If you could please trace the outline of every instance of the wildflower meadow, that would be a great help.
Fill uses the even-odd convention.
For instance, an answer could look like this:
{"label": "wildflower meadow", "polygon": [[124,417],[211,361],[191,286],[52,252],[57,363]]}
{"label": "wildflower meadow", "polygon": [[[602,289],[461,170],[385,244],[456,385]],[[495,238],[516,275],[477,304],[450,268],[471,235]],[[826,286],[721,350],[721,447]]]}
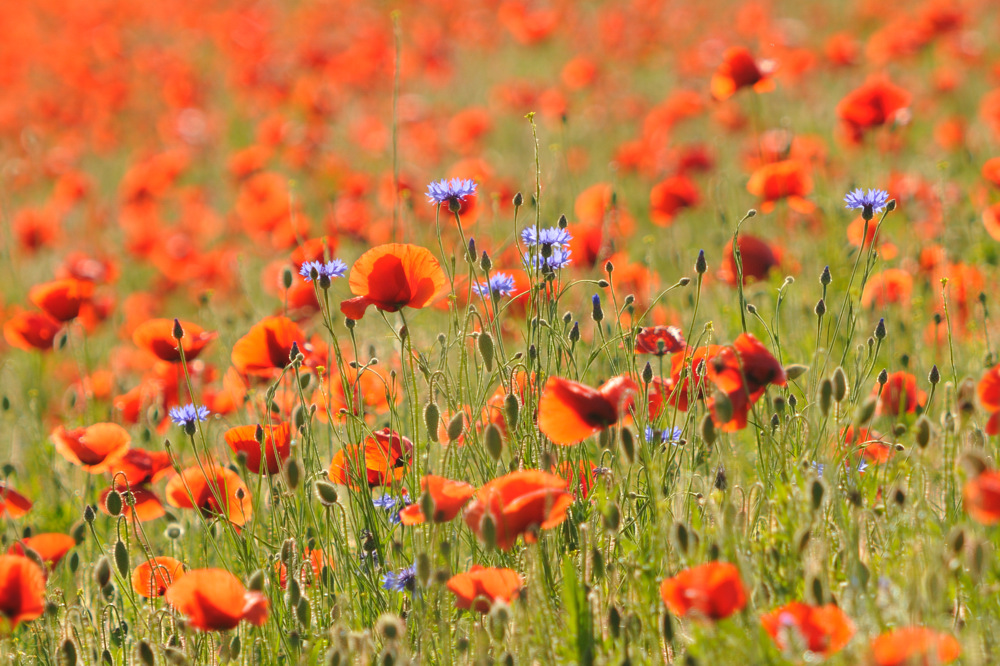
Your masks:
{"label": "wildflower meadow", "polygon": [[1000,328],[996,321],[1000,257],[1000,8],[994,0],[703,0],[420,0],[7,0],[0,10],[0,665],[373,664],[984,665],[1000,664]]}

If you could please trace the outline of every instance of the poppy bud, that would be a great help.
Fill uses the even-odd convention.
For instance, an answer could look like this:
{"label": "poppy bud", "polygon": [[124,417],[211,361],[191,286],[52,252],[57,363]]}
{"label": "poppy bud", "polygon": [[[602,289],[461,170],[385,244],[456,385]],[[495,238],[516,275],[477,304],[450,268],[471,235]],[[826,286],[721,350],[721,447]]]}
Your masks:
{"label": "poppy bud", "polygon": [[290,349],[289,356],[289,361],[294,364],[298,359],[299,356],[301,355],[297,341],[293,341]]}
{"label": "poppy bud", "polygon": [[517,192],[513,197],[512,202],[515,207],[520,207],[524,202],[523,196],[521,192]]}
{"label": "poppy bud", "polygon": [[229,656],[231,660],[237,660],[239,656],[241,649],[241,643],[239,635],[234,635],[232,639],[229,644]]}
{"label": "poppy bud", "polygon": [[102,589],[109,584],[111,576],[111,566],[107,556],[102,556],[96,563],[94,571],[94,576],[99,588]]}
{"label": "poppy bud", "polygon": [[137,652],[139,660],[144,666],[154,666],[155,660],[153,651],[149,643],[144,640],[140,640],[137,645]]}
{"label": "poppy bud", "polygon": [[322,480],[317,480],[315,483],[315,490],[321,504],[325,506],[329,507],[337,503],[338,497],[337,489],[332,483]]}
{"label": "poppy bud", "polygon": [[822,504],[825,491],[825,487],[820,479],[814,479],[811,485],[810,491],[811,497],[811,503],[813,511],[818,510]]}
{"label": "poppy bud", "polygon": [[616,502],[610,502],[605,509],[603,516],[603,523],[604,527],[608,532],[617,533],[620,527],[621,519],[621,512]]}
{"label": "poppy bud", "polygon": [[298,580],[294,577],[290,576],[287,581],[287,585],[285,595],[285,603],[290,608],[294,608],[298,603],[301,597],[301,589]]}
{"label": "poppy bud", "polygon": [[289,457],[284,464],[284,476],[289,489],[294,491],[298,487],[301,477],[301,468],[297,460],[293,457]]}
{"label": "poppy bud", "polygon": [[733,405],[728,395],[720,391],[716,391],[713,395],[713,411],[716,418],[720,423],[727,423],[732,419],[733,413]]}
{"label": "poppy bud", "polygon": [[791,381],[805,374],[809,370],[809,366],[802,364],[788,364],[784,369],[787,380]]}
{"label": "poppy bud", "polygon": [[916,430],[915,441],[920,448],[926,448],[930,442],[931,432],[931,423],[929,418],[924,413],[917,419],[916,426]]}
{"label": "poppy bud", "polygon": [[116,568],[122,577],[127,577],[131,568],[128,549],[123,541],[118,540],[114,547],[114,556]]}
{"label": "poppy bud", "polygon": [[877,377],[877,383],[881,385],[885,385],[888,380],[888,375],[887,370],[883,368]]}
{"label": "poppy bud", "polygon": [[480,526],[480,533],[485,546],[488,551],[495,549],[496,545],[496,522],[491,513],[486,513],[483,517]]}
{"label": "poppy bud", "polygon": [[787,403],[794,413],[796,409],[798,400],[795,395],[789,395]]}
{"label": "poppy bud", "polygon": [[502,440],[499,428],[495,424],[491,423],[486,427],[484,434],[485,446],[487,452],[494,461],[499,461],[502,453]]}
{"label": "poppy bud", "polygon": [[173,321],[172,337],[177,340],[181,340],[184,336],[183,328],[179,320],[175,318]]}
{"label": "poppy bud", "polygon": [[874,336],[877,340],[881,340],[885,338],[887,334],[884,318],[880,318],[874,332]]}
{"label": "poppy bud", "polygon": [[861,426],[869,422],[874,414],[877,404],[877,400],[875,396],[869,396],[858,407],[855,412],[853,422],[855,426]]}
{"label": "poppy bud", "polygon": [[660,627],[662,635],[667,643],[672,643],[674,636],[672,616],[670,612],[665,611],[661,614],[660,621]]}
{"label": "poppy bud", "polygon": [[700,250],[695,264],[695,270],[699,275],[703,275],[707,270],[707,262],[705,256],[704,250]]}
{"label": "poppy bud", "polygon": [[513,429],[516,427],[518,419],[520,405],[518,399],[514,394],[510,393],[505,397],[504,406],[504,410],[508,428]]}
{"label": "poppy bud", "polygon": [[494,357],[494,344],[493,339],[490,333],[484,331],[479,334],[477,342],[479,351],[487,371],[492,373]]}
{"label": "poppy bud", "polygon": [[709,414],[706,413],[700,424],[700,434],[706,445],[710,446],[715,442],[717,434],[714,422]]}
{"label": "poppy bud", "polygon": [[88,504],[85,508],[84,513],[84,520],[88,523],[92,524],[96,517],[96,513],[93,506]]}
{"label": "poppy bud", "polygon": [[618,639],[620,635],[622,616],[616,605],[612,604],[608,613],[608,624],[611,635],[613,639]]}
{"label": "poppy bud", "polygon": [[717,468],[713,486],[718,490],[723,492],[728,488],[728,483],[725,468],[720,464]]}
{"label": "poppy bud", "polygon": [[447,430],[447,434],[450,442],[454,442],[460,438],[464,430],[464,412],[459,411],[453,416],[448,425]]}
{"label": "poppy bud", "polygon": [[77,650],[75,645],[71,639],[66,638],[60,646],[58,663],[62,666],[75,666],[77,662]]}
{"label": "poppy bud", "polygon": [[633,294],[628,294],[625,298],[623,304],[623,306],[627,308],[633,304],[635,300],[635,298]]}
{"label": "poppy bud", "polygon": [[595,293],[592,298],[592,319],[596,322],[600,323],[604,318],[604,313],[602,308],[600,296]]}
{"label": "poppy bud", "polygon": [[828,378],[824,378],[821,383],[819,389],[819,407],[821,414],[825,417],[828,415],[832,405],[833,391],[834,389],[832,380]]}
{"label": "poppy bud", "polygon": [[123,507],[123,502],[122,495],[117,490],[112,489],[105,499],[105,507],[111,516],[116,517],[121,514]]}
{"label": "poppy bud", "polygon": [[749,314],[756,314],[757,310],[755,305],[748,303],[746,305],[746,309]]}
{"label": "poppy bud", "polygon": [[604,577],[605,573],[604,555],[600,548],[593,547],[591,553],[592,573],[594,579],[600,579]]}
{"label": "poppy bud", "polygon": [[349,330],[353,330],[355,328],[356,322],[357,321],[353,319],[349,317],[345,318],[345,325]]}
{"label": "poppy bud", "polygon": [[635,443],[634,438],[631,432],[628,428],[622,428],[620,435],[620,442],[623,455],[628,463],[631,464],[635,461]]}
{"label": "poppy bud", "polygon": [[609,260],[608,260],[605,265],[605,270],[609,275],[614,272],[614,267],[613,263]]}
{"label": "poppy bud", "polygon": [[832,377],[832,383],[833,391],[832,396],[835,402],[840,403],[847,397],[848,387],[846,374],[842,367],[838,366],[834,371]]}
{"label": "poppy bud", "polygon": [[247,584],[247,588],[249,591],[260,592],[264,590],[265,579],[263,570],[257,570],[249,577]]}
{"label": "poppy bud", "polygon": [[886,206],[886,210],[887,212],[891,212],[895,210],[896,206],[896,201],[895,199],[891,199],[887,202]]}

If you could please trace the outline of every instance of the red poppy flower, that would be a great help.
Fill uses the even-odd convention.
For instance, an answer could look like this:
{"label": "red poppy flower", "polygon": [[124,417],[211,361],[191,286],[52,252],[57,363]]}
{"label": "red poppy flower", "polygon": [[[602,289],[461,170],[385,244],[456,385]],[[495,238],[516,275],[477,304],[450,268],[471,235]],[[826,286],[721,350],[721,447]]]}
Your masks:
{"label": "red poppy flower", "polygon": [[996,187],[1000,187],[1000,157],[995,157],[986,161],[983,165],[981,172],[983,178]]}
{"label": "red poppy flower", "polygon": [[28,295],[30,301],[54,319],[61,322],[66,322],[75,319],[80,313],[81,306],[90,300],[93,294],[94,286],[92,282],[69,278],[57,280],[37,285],[31,288]]}
{"label": "red poppy flower", "polygon": [[483,539],[482,525],[486,516],[491,518],[495,527],[496,547],[508,551],[522,533],[526,542],[533,543],[538,539],[535,531],[554,527],[565,521],[567,509],[573,503],[573,495],[566,491],[567,481],[559,477],[539,470],[524,470],[513,472],[493,480],[479,489],[464,513],[465,522],[479,538]]}
{"label": "red poppy flower", "polygon": [[737,567],[730,563],[718,562],[709,562],[680,572],[674,577],[664,580],[661,586],[661,596],[668,609],[675,615],[682,617],[695,614],[714,620],[726,618],[745,607],[747,600],[746,593]]}
{"label": "red poppy flower", "polygon": [[[140,523],[148,522],[157,519],[166,515],[166,511],[157,495],[146,486],[131,486],[128,492],[132,492],[134,506],[130,506],[123,495],[123,500],[121,516],[129,522],[136,521]],[[107,515],[111,515],[107,507],[107,498],[113,488],[109,487],[102,491],[98,505],[99,509]],[[115,489],[122,494],[127,491],[122,483]]]}
{"label": "red poppy flower", "polygon": [[846,446],[853,449],[867,460],[875,464],[882,464],[888,461],[895,450],[892,443],[886,440],[882,434],[873,429],[862,427],[857,429],[852,425],[843,430],[840,435]]}
{"label": "red poppy flower", "polygon": [[964,502],[967,513],[978,522],[987,525],[993,525],[1000,522],[1000,473],[993,471],[985,471],[977,477],[966,482],[963,491]]}
{"label": "red poppy flower", "polygon": [[5,514],[13,518],[17,518],[26,514],[34,504],[29,499],[0,482],[0,516]]}
{"label": "red poppy flower", "polygon": [[132,571],[131,582],[132,588],[135,593],[146,598],[162,597],[171,585],[185,574],[184,563],[168,556],[159,556],[142,562]]}
{"label": "red poppy flower", "polygon": [[290,363],[289,355],[293,343],[297,343],[301,351],[307,339],[304,333],[294,321],[282,316],[271,316],[263,319],[252,327],[248,333],[238,340],[234,345],[231,358],[233,365],[241,374],[261,376],[270,376]]}
{"label": "red poppy flower", "polygon": [[761,624],[780,650],[785,650],[789,643],[789,634],[796,634],[803,640],[807,650],[827,656],[831,655],[841,650],[855,633],[855,627],[850,618],[838,607],[832,604],[821,606],[813,606],[799,602],[792,602],[761,616]]}
{"label": "red poppy flower", "polygon": [[861,302],[864,307],[874,306],[878,308],[883,308],[890,304],[896,303],[905,307],[909,307],[913,286],[913,279],[910,273],[901,269],[887,269],[872,275],[866,284],[862,297]]}
{"label": "red poppy flower", "polygon": [[23,539],[11,546],[8,551],[8,555],[26,556],[26,550],[34,551],[49,568],[54,568],[70,549],[76,545],[75,539],[67,534],[57,533],[41,533]]}
{"label": "red poppy flower", "polygon": [[403,478],[412,448],[412,442],[387,428],[384,428],[366,439],[363,444],[345,446],[334,455],[329,472],[329,478],[335,483],[354,488],[358,488],[357,481],[361,476],[361,470],[354,470],[360,463],[364,465],[364,478],[370,487],[388,485]]}
{"label": "red poppy flower", "polygon": [[712,94],[714,98],[721,101],[727,99],[740,89],[744,87],[751,87],[758,92],[765,92],[774,89],[774,82],[758,64],[749,50],[744,47],[732,47],[727,50],[723,56],[723,61],[712,77],[710,85]]}
{"label": "red poppy flower", "polygon": [[553,443],[563,445],[575,444],[618,422],[627,412],[632,405],[633,398],[638,389],[634,381],[626,375],[610,379],[597,389],[569,380],[554,376],[548,377],[539,402],[538,427]]}
{"label": "red poppy flower", "polygon": [[425,248],[413,245],[393,243],[376,247],[364,253],[354,264],[349,275],[349,286],[356,297],[341,303],[341,313],[352,319],[361,319],[370,304],[383,311],[394,312],[404,307],[423,308],[444,294],[448,287],[448,281],[436,258]]}
{"label": "red poppy flower", "polygon": [[485,568],[475,564],[468,572],[455,575],[447,583],[447,587],[456,597],[456,608],[466,610],[470,609],[482,613],[487,613],[496,601],[508,602],[517,597],[524,584],[523,578],[514,570],[503,568]]}
{"label": "red poppy flower", "polygon": [[262,593],[247,590],[233,574],[221,569],[200,569],[187,572],[167,588],[165,595],[166,601],[186,618],[188,624],[202,631],[225,631],[233,629],[243,620],[257,626],[263,625],[268,616],[268,600]]}
{"label": "red poppy flower", "polygon": [[797,160],[791,159],[778,162],[763,164],[754,171],[747,184],[747,190],[752,194],[762,199],[761,210],[766,213],[774,209],[775,202],[784,199],[793,210],[806,215],[815,212],[815,204],[804,198],[813,190],[813,182],[805,165]]}
{"label": "red poppy flower", "polygon": [[[475,488],[469,484],[461,481],[455,481],[434,475],[426,475],[421,481],[421,489],[431,495],[434,508],[433,522],[441,523],[450,521],[459,513],[475,492]],[[419,502],[408,506],[400,512],[400,522],[404,525],[415,525],[424,523],[426,519]]]}
{"label": "red poppy flower", "polygon": [[876,414],[896,416],[902,413],[914,413],[918,405],[923,405],[927,399],[927,393],[917,389],[915,376],[904,371],[899,371],[889,374],[886,385],[876,385],[873,391],[878,397]]}
{"label": "red poppy flower", "polygon": [[1000,434],[1000,364],[986,371],[977,386],[977,391],[982,405],[991,415],[985,427],[985,432],[989,435],[995,435]]}
{"label": "red poppy flower", "polygon": [[5,340],[12,346],[26,351],[37,350],[48,350],[53,347],[55,336],[63,325],[43,312],[24,311],[13,315],[4,323],[3,330]]}
{"label": "red poppy flower", "polygon": [[98,474],[109,470],[128,450],[131,440],[129,433],[119,425],[112,423],[98,423],[87,427],[67,430],[61,425],[52,433],[51,438],[58,452],[70,462],[81,467],[92,474]]}
{"label": "red poppy flower", "polygon": [[[780,258],[777,251],[765,241],[752,235],[741,233],[738,237],[738,246],[741,258],[743,282],[744,286],[753,281],[762,281],[767,279],[772,269],[780,266]],[[732,286],[737,284],[737,272],[736,261],[733,253],[732,240],[730,240],[723,251],[722,262],[718,277]]]}
{"label": "red poppy flower", "polygon": [[[325,555],[322,549],[307,549],[303,554],[303,564],[299,570],[299,579],[301,583],[307,587],[320,578],[324,566],[328,567],[332,569],[334,565],[333,560],[329,557]],[[282,590],[287,588],[287,567],[283,562],[279,562],[274,564],[279,576],[279,584]]]}
{"label": "red poppy flower", "polygon": [[167,501],[170,505],[180,508],[199,508],[206,517],[220,515],[239,527],[250,520],[253,514],[252,500],[248,488],[236,473],[225,467],[213,464],[207,464],[202,467],[197,465],[186,469],[169,481],[166,488]]}
{"label": "red poppy flower", "polygon": [[887,632],[873,639],[871,645],[874,662],[878,666],[904,666],[914,663],[919,657],[921,664],[947,664],[956,660],[962,654],[961,646],[953,636],[922,627],[909,627]]}
{"label": "red poppy flower", "polygon": [[[174,363],[180,362],[181,356],[178,346],[178,340],[173,337],[174,325],[174,320],[168,319],[153,319],[138,326],[133,332],[133,342],[140,348],[148,351],[164,361]],[[200,354],[207,344],[218,335],[214,332],[204,331],[200,326],[181,320],[180,324],[183,330],[183,337],[180,341],[186,362],[194,360]]]}
{"label": "red poppy flower", "polygon": [[115,478],[116,485],[122,490],[128,486],[138,486],[142,484],[155,482],[172,471],[172,467],[169,453],[165,451],[149,451],[144,449],[130,448],[123,456],[109,465],[109,470]]}
{"label": "red poppy flower", "polygon": [[256,474],[262,474],[262,449],[264,454],[264,469],[267,474],[274,474],[281,470],[282,463],[290,456],[291,432],[291,426],[285,423],[263,427],[264,439],[263,445],[256,440],[256,433],[258,426],[238,426],[228,429],[225,434],[225,440],[235,454],[242,452],[246,455],[246,465],[248,470]]}
{"label": "red poppy flower", "polygon": [[669,177],[653,187],[650,193],[650,217],[653,223],[662,227],[670,226],[679,212],[684,209],[697,206],[700,200],[700,194],[694,182],[684,174]]}
{"label": "red poppy flower", "polygon": [[[687,411],[690,401],[702,398],[709,383],[707,377],[707,363],[724,347],[717,345],[710,345],[692,349],[688,348],[671,356],[671,377],[665,378],[654,377],[648,397],[650,418],[657,418],[667,404],[674,406],[681,411]],[[695,379],[692,386],[691,378]]]}
{"label": "red poppy flower", "polygon": [[676,326],[654,326],[652,327],[645,327],[640,330],[636,337],[635,349],[636,353],[647,353],[659,356],[669,353],[674,353],[685,349],[686,345],[682,331]]}
{"label": "red poppy flower", "polygon": [[861,86],[847,94],[838,104],[836,108],[837,114],[856,138],[867,130],[888,123],[894,122],[909,105],[912,97],[909,92],[891,83],[886,77],[873,77]]}
{"label": "red poppy flower", "polygon": [[587,498],[592,487],[593,487],[597,468],[593,463],[588,460],[582,460],[575,463],[568,461],[564,461],[560,463],[558,467],[553,469],[553,472],[567,481],[568,487],[573,488],[574,493],[583,498]]}
{"label": "red poppy flower", "polygon": [[10,632],[21,622],[33,620],[41,616],[44,610],[44,596],[46,583],[45,572],[33,561],[24,557],[12,555],[0,555],[0,633]]}

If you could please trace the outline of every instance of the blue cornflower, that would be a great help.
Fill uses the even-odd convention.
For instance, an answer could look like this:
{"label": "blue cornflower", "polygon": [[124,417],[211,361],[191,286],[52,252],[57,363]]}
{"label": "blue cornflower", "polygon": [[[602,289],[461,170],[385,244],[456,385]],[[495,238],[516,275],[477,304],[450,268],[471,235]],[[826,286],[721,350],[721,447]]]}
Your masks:
{"label": "blue cornflower", "polygon": [[500,272],[491,277],[488,284],[484,283],[478,283],[473,286],[473,290],[484,297],[494,292],[499,297],[508,295],[514,292],[516,288],[515,281],[511,275]]}
{"label": "blue cornflower", "polygon": [[864,473],[867,469],[869,465],[866,460],[862,459],[859,464],[858,468],[858,472],[859,474]]}
{"label": "blue cornflower", "polygon": [[169,410],[169,416],[176,426],[183,427],[188,434],[194,434],[196,422],[205,421],[211,412],[204,406],[197,407],[193,404],[188,404],[183,406],[174,407]]}
{"label": "blue cornflower", "polygon": [[379,497],[374,497],[372,500],[372,504],[376,507],[390,512],[397,502],[396,498],[388,494],[384,494]]}
{"label": "blue cornflower", "polygon": [[468,196],[476,194],[477,185],[472,179],[466,180],[455,178],[450,181],[446,179],[430,183],[426,193],[429,203],[436,205],[449,204],[452,202],[461,202]]}
{"label": "blue cornflower", "polygon": [[869,189],[866,194],[862,188],[857,188],[853,192],[849,192],[844,199],[847,209],[862,209],[862,217],[867,220],[871,220],[876,212],[880,211],[885,208],[889,200],[889,196],[887,191],[879,189]]}
{"label": "blue cornflower", "polygon": [[303,263],[299,273],[307,281],[313,281],[313,271],[315,271],[318,278],[326,278],[330,279],[343,277],[346,272],[348,267],[346,263],[339,259],[335,259],[329,262],[311,261]]}
{"label": "blue cornflower", "polygon": [[521,236],[524,243],[530,247],[538,244],[542,245],[563,246],[567,245],[573,236],[565,229],[557,227],[553,227],[539,230],[537,227],[526,227],[522,232]]}
{"label": "blue cornflower", "polygon": [[658,438],[661,443],[669,443],[673,446],[678,446],[681,440],[682,429],[676,426],[671,430],[656,431],[650,426],[646,426],[645,433],[646,437],[646,441],[651,443]]}
{"label": "blue cornflower", "polygon": [[412,565],[395,572],[390,571],[384,574],[382,587],[387,590],[401,592],[405,590],[412,590],[416,575],[416,566]]}
{"label": "blue cornflower", "polygon": [[393,524],[398,524],[400,521],[399,515],[402,508],[412,503],[408,494],[404,493],[400,499],[388,494],[384,494],[372,500],[374,506],[382,509],[389,514],[389,521]]}
{"label": "blue cornflower", "polygon": [[816,471],[817,475],[822,476],[825,470],[826,465],[822,463],[816,462],[815,461],[811,463],[812,468]]}
{"label": "blue cornflower", "polygon": [[534,255],[530,252],[526,252],[524,256],[525,263],[529,266],[534,265],[538,270],[546,266],[554,270],[562,269],[567,266],[572,262],[571,257],[572,251],[560,246],[552,246],[551,253],[548,257],[541,256],[541,254]]}

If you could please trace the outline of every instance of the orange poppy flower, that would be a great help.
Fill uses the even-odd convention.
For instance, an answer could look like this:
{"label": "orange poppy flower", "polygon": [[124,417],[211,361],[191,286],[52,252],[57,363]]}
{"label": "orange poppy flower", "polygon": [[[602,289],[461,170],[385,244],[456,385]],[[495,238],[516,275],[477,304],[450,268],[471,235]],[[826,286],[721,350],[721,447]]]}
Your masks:
{"label": "orange poppy flower", "polygon": [[[739,234],[738,239],[738,246],[741,258],[743,282],[744,286],[750,282],[766,280],[772,270],[780,265],[780,257],[777,251],[764,240],[748,234]],[[734,287],[737,281],[737,271],[736,262],[733,251],[731,238],[723,251],[722,264],[717,277]]]}
{"label": "orange poppy flower", "polygon": [[256,436],[257,426],[246,425],[233,427],[227,430],[225,434],[225,440],[235,454],[242,452],[246,455],[246,465],[248,470],[256,474],[262,474],[262,448],[265,465],[263,467],[267,474],[274,474],[281,470],[282,463],[290,456],[291,428],[288,423],[281,423],[264,428],[264,444],[258,443]]}
{"label": "orange poppy flower", "polygon": [[37,350],[50,350],[53,346],[56,335],[62,327],[61,323],[44,313],[29,311],[23,311],[15,314],[6,320],[3,327],[4,339],[12,346],[26,351]]}
{"label": "orange poppy flower", "polygon": [[873,392],[878,395],[876,414],[896,416],[902,413],[914,413],[917,406],[926,403],[927,397],[926,392],[917,389],[915,376],[904,371],[898,371],[889,374],[887,382],[884,386],[876,385]]}
{"label": "orange poppy flower", "polygon": [[843,430],[840,435],[846,446],[854,449],[867,460],[876,464],[882,464],[888,461],[895,449],[891,443],[885,439],[883,435],[876,430],[862,427],[857,429],[852,425]]}
{"label": "orange poppy flower", "polygon": [[[136,346],[153,354],[163,361],[174,363],[180,362],[181,356],[178,346],[178,340],[173,337],[174,325],[174,320],[168,319],[153,319],[138,326],[133,332],[133,341]],[[186,362],[194,360],[200,354],[207,344],[218,335],[214,332],[207,332],[198,325],[184,321],[179,321],[183,331],[183,337],[180,341]]]}
{"label": "orange poppy flower", "polygon": [[270,316],[263,319],[252,327],[248,333],[234,343],[231,359],[234,367],[242,374],[260,376],[270,376],[290,363],[289,355],[294,342],[302,349],[307,339],[304,333],[296,323],[284,316]]}
{"label": "orange poppy flower", "polygon": [[747,48],[738,46],[729,48],[723,56],[723,61],[711,79],[710,85],[712,96],[717,100],[726,100],[743,87],[751,87],[758,92],[766,92],[774,89],[774,80],[768,77],[764,67],[760,66]]}
{"label": "orange poppy flower", "polygon": [[475,564],[468,572],[455,575],[446,584],[448,588],[456,597],[456,608],[466,610],[470,609],[486,614],[497,600],[508,602],[518,597],[525,581],[518,573],[508,568],[486,568]]}
{"label": "orange poppy flower", "polygon": [[81,467],[92,474],[98,474],[109,470],[128,450],[131,440],[129,433],[119,425],[112,423],[98,423],[87,427],[67,430],[61,425],[52,433],[51,438],[58,452],[70,462]]}
{"label": "orange poppy flower", "polygon": [[159,556],[142,562],[132,571],[131,582],[132,588],[135,593],[146,598],[162,597],[173,583],[183,576],[185,572],[183,563],[169,556]]}
{"label": "orange poppy flower", "polygon": [[790,159],[761,165],[755,170],[748,181],[747,190],[752,194],[763,199],[760,207],[763,213],[770,212],[778,200],[785,199],[791,209],[806,215],[815,212],[815,204],[804,198],[813,190],[813,183],[805,165],[798,160]]}
{"label": "orange poppy flower", "polygon": [[[304,553],[304,561],[299,573],[299,579],[302,584],[308,586],[320,578],[324,565],[332,569],[334,565],[333,560],[329,557],[325,555],[323,549],[307,549]],[[287,566],[281,562],[274,564],[279,575],[279,584],[282,590],[287,588]]]}
{"label": "orange poppy flower", "polygon": [[[707,377],[707,363],[724,348],[719,345],[709,345],[692,349],[688,348],[671,356],[671,376],[663,379],[656,377],[650,387],[649,399],[649,411],[652,418],[659,417],[666,404],[674,406],[681,411],[687,411],[691,400],[702,398],[709,383]],[[694,385],[690,383],[693,377]]]}
{"label": "orange poppy flower", "polygon": [[988,435],[995,435],[1000,434],[1000,364],[986,371],[977,386],[977,391],[982,405],[991,415],[984,429]]}
{"label": "orange poppy flower", "polygon": [[130,448],[123,456],[109,465],[109,470],[115,478],[116,484],[120,490],[128,486],[138,486],[145,483],[155,482],[172,471],[169,453],[165,451],[149,451],[144,449]]}
{"label": "orange poppy flower", "polygon": [[676,576],[664,580],[661,586],[661,596],[668,609],[675,615],[682,617],[695,614],[714,620],[723,619],[743,609],[747,601],[746,593],[737,567],[730,563],[720,562],[708,562],[679,572]]}
{"label": "orange poppy flower", "polygon": [[45,572],[33,561],[24,557],[12,555],[0,555],[0,633],[9,633],[21,622],[33,620],[41,616],[44,610],[44,596],[46,583]]}
{"label": "orange poppy flower", "polygon": [[575,444],[618,422],[628,411],[638,390],[634,381],[627,376],[623,375],[611,379],[596,389],[574,381],[554,376],[548,377],[539,402],[538,427],[553,443],[563,445]]}
{"label": "orange poppy flower", "polygon": [[966,512],[975,520],[985,525],[993,525],[1000,522],[1000,473],[993,471],[985,471],[977,477],[966,482],[963,491]]}
{"label": "orange poppy flower", "polygon": [[237,577],[222,569],[198,569],[187,572],[167,588],[165,595],[166,601],[186,618],[188,624],[202,631],[225,631],[233,629],[244,620],[256,626],[262,626],[268,617],[268,600],[262,593],[247,590]]}
{"label": "orange poppy flower", "polygon": [[359,416],[367,412],[376,414],[388,411],[391,403],[399,404],[403,396],[397,389],[396,382],[379,366],[369,366],[360,371],[347,367],[342,376],[333,371],[325,388],[317,390],[313,395],[313,400],[317,405],[316,417],[323,422],[328,421],[327,406],[335,421],[343,421],[341,410],[347,410],[349,402],[345,395],[345,379],[348,391],[353,397],[353,407],[349,413]]}
{"label": "orange poppy flower", "polygon": [[1000,157],[994,157],[985,162],[981,170],[982,177],[996,187],[1000,187]]}
{"label": "orange poppy flower", "polygon": [[526,542],[532,543],[537,540],[536,531],[557,526],[565,520],[568,507],[573,503],[573,495],[566,490],[567,481],[557,476],[538,470],[523,470],[513,472],[493,480],[479,489],[463,514],[466,523],[479,538],[483,540],[482,524],[486,516],[490,516],[495,526],[496,547],[508,551],[522,533]]}
{"label": "orange poppy flower", "polygon": [[691,208],[698,205],[701,197],[696,185],[686,176],[681,174],[667,178],[653,187],[650,193],[650,215],[652,222],[658,226],[665,227],[670,226],[679,212],[686,208]]}
{"label": "orange poppy flower", "polygon": [[334,455],[329,472],[329,478],[335,483],[358,489],[357,481],[361,476],[361,471],[356,471],[354,467],[363,462],[365,468],[364,473],[367,484],[371,487],[388,485],[403,478],[412,448],[412,442],[387,427],[367,438],[363,444],[345,446]]}
{"label": "orange poppy flower", "polygon": [[91,299],[94,289],[94,283],[87,281],[83,281],[70,278],[52,281],[34,286],[30,290],[28,296],[30,301],[54,319],[61,322],[66,322],[75,319],[80,313],[81,307]]}
{"label": "orange poppy flower", "polygon": [[8,555],[26,556],[26,550],[34,551],[49,568],[54,568],[58,563],[76,544],[75,539],[67,534],[57,533],[41,533],[21,540],[10,547],[8,551]]}
{"label": "orange poppy flower", "polygon": [[885,633],[873,639],[871,645],[874,662],[878,666],[904,666],[915,663],[916,658],[920,658],[919,664],[947,664],[956,660],[962,654],[961,646],[953,636],[923,627],[908,627]]}
{"label": "orange poppy flower", "polygon": [[206,517],[220,515],[239,527],[243,525],[253,516],[252,500],[248,488],[236,473],[225,467],[213,464],[206,464],[203,471],[201,466],[189,467],[169,481],[166,488],[167,502],[176,508],[199,508]]}
{"label": "orange poppy flower", "polygon": [[865,286],[861,301],[863,307],[869,307],[873,305],[878,308],[883,308],[890,304],[896,303],[905,307],[909,305],[913,288],[913,279],[909,272],[901,269],[887,269],[871,276]]}
{"label": "orange poppy flower", "polygon": [[342,302],[340,307],[343,314],[351,319],[360,320],[370,305],[387,312],[395,312],[403,307],[422,308],[439,298],[448,288],[448,281],[436,258],[425,248],[413,245],[393,243],[376,247],[364,253],[354,264],[349,275],[349,287],[356,297]]}
{"label": "orange poppy flower", "polygon": [[636,336],[635,349],[636,353],[647,353],[659,356],[669,353],[679,352],[686,348],[683,332],[677,326],[654,326],[642,328]]}
{"label": "orange poppy flower", "polygon": [[898,256],[898,251],[895,245],[890,242],[883,242],[885,234],[883,229],[876,238],[877,225],[869,223],[865,232],[866,224],[862,216],[858,216],[847,226],[847,237],[851,245],[864,249],[868,248],[874,243],[881,259],[890,260]]}
{"label": "orange poppy flower", "polygon": [[[421,490],[428,492],[433,500],[434,511],[433,522],[439,523],[451,521],[462,509],[475,492],[475,488],[469,484],[461,481],[455,481],[434,475],[426,475],[421,481]],[[399,514],[401,524],[409,526],[425,523],[426,519],[419,502],[405,507]]]}
{"label": "orange poppy flower", "polygon": [[886,77],[872,77],[867,82],[847,94],[838,104],[836,108],[837,115],[857,138],[866,130],[888,123],[894,122],[909,105],[912,97],[909,92],[891,83]]}
{"label": "orange poppy flower", "polygon": [[569,461],[564,461],[560,463],[558,467],[553,469],[553,472],[566,480],[569,487],[573,488],[575,494],[582,498],[587,498],[592,487],[593,487],[597,468],[593,463],[588,460],[582,460],[575,464]]}
{"label": "orange poppy flower", "polygon": [[0,482],[0,516],[5,514],[13,518],[17,518],[26,514],[34,504],[29,499]]}
{"label": "orange poppy flower", "polygon": [[[135,505],[131,506],[123,499],[121,516],[129,522],[136,521],[142,523],[157,519],[166,515],[166,511],[157,495],[146,486],[131,486],[128,492],[132,493]],[[113,488],[109,487],[102,491],[98,505],[99,509],[107,515],[111,515],[107,507],[107,498]],[[125,491],[124,484],[119,484],[118,491],[122,493]]]}
{"label": "orange poppy flower", "polygon": [[799,602],[792,602],[761,616],[761,624],[780,650],[785,650],[788,645],[788,636],[792,631],[803,639],[807,650],[827,656],[831,655],[841,650],[855,633],[855,627],[850,618],[838,607],[832,604],[821,606],[813,606]]}

